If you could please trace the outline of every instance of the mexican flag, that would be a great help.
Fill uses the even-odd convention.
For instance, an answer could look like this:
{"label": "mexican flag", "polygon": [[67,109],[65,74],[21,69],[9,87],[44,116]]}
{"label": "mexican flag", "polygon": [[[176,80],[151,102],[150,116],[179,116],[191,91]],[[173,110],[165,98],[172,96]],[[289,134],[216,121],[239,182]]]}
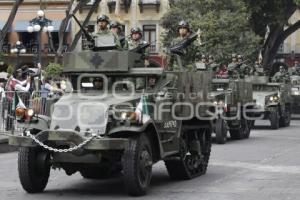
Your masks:
{"label": "mexican flag", "polygon": [[14,111],[18,108],[22,108],[26,109],[26,106],[25,105],[20,98],[16,92],[14,94],[12,110]]}
{"label": "mexican flag", "polygon": [[143,95],[140,100],[139,104],[137,106],[135,111],[137,114],[139,122],[144,124],[145,123],[150,119],[149,111],[147,103],[147,98]]}

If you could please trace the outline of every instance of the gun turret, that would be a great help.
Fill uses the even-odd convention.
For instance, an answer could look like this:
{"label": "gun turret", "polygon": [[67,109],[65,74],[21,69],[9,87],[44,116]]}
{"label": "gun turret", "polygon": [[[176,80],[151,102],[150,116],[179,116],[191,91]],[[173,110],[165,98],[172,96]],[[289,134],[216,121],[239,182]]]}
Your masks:
{"label": "gun turret", "polygon": [[94,45],[95,40],[94,39],[88,32],[81,24],[75,15],[72,14],[72,16],[80,28],[81,30],[84,34],[88,41],[92,42]]}
{"label": "gun turret", "polygon": [[181,42],[170,48],[170,52],[177,55],[181,55],[180,56],[184,54],[183,50],[193,43],[197,38],[198,37],[198,33],[192,33],[192,34],[183,40]]}

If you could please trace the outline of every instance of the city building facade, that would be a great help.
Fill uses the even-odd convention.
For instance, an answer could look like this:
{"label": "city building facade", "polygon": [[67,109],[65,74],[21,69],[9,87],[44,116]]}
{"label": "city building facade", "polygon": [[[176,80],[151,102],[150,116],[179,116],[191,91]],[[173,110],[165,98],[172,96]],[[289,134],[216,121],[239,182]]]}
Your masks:
{"label": "city building facade", "polygon": [[[58,46],[58,33],[61,22],[65,16],[65,11],[69,2],[68,0],[54,0],[50,1],[30,0],[24,0],[24,1],[19,8],[14,21],[5,39],[2,51],[5,55],[5,63],[13,65],[16,63],[16,55],[12,54],[10,51],[16,43],[18,41],[22,42],[26,50],[26,54],[20,54],[20,60],[19,65],[23,65],[26,64],[33,67],[36,63],[36,57],[38,49],[37,36],[37,32],[28,33],[27,29],[31,20],[37,16],[37,11],[41,9],[45,11],[45,17],[51,20],[53,25],[54,29],[51,33],[47,32],[43,32],[41,36],[42,65],[46,66],[48,62],[52,61],[54,58],[54,54],[55,50]],[[14,2],[14,0],[5,0],[0,2],[0,29],[3,27],[9,15]],[[71,40],[71,24],[67,30],[68,37],[64,43],[66,49]],[[53,41],[53,45],[49,45],[51,44],[51,40]]]}

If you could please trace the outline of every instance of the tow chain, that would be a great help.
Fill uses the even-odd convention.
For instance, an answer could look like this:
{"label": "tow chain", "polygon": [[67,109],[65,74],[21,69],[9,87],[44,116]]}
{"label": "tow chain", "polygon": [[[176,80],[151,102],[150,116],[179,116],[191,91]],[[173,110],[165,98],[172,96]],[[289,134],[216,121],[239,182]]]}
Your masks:
{"label": "tow chain", "polygon": [[75,151],[83,147],[93,140],[95,138],[99,138],[101,137],[97,135],[93,135],[89,138],[78,145],[75,146],[68,149],[59,149],[48,146],[39,140],[33,135],[29,132],[31,131],[26,131],[26,134],[40,146],[49,151],[59,153],[67,153]]}

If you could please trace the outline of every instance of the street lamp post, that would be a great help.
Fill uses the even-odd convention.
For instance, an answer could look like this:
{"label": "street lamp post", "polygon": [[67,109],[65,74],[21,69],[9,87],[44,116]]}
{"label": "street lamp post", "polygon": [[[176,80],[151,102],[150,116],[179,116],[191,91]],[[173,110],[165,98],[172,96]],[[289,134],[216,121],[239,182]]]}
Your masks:
{"label": "street lamp post", "polygon": [[37,17],[33,19],[30,21],[30,25],[27,27],[27,31],[30,33],[35,32],[37,33],[38,51],[38,59],[37,57],[38,63],[42,64],[41,63],[41,51],[42,47],[41,38],[42,32],[51,32],[55,29],[54,28],[52,25],[52,21],[46,18],[43,10],[39,10],[37,13]]}
{"label": "street lamp post", "polygon": [[13,48],[12,48],[10,52],[13,54],[16,54],[17,56],[17,63],[16,67],[18,67],[19,63],[19,58],[20,54],[22,54],[26,53],[26,50],[23,44],[19,41],[17,41]]}

